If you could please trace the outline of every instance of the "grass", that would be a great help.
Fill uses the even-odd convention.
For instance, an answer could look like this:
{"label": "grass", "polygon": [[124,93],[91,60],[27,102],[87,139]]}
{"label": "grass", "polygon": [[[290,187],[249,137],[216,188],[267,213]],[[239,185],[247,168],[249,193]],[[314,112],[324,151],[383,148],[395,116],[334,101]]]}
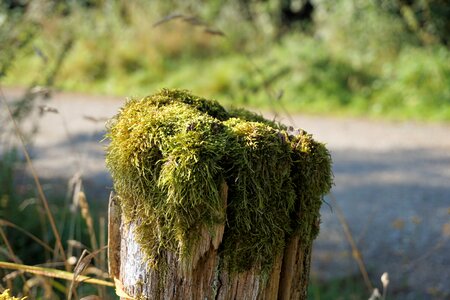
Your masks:
{"label": "grass", "polygon": [[45,211],[46,217],[49,221],[52,231],[56,241],[55,248],[57,249],[55,252],[55,256],[58,257],[58,250],[67,270],[69,267],[66,263],[66,258],[60,235],[58,230],[56,226],[55,220],[51,211],[49,207],[48,201],[43,191],[42,186],[40,182],[35,169],[32,162],[24,140],[23,135],[6,101],[2,90],[1,93],[1,97],[2,101],[8,112],[11,122],[13,123],[15,132],[20,141],[19,144],[25,156],[27,164],[31,171],[32,176],[35,182],[40,200],[42,201],[42,205]]}
{"label": "grass", "polygon": [[[98,228],[98,223],[94,224],[92,213],[85,197],[81,190],[75,189],[73,197],[80,200],[80,206],[73,206],[74,210],[70,213],[67,205],[61,209],[62,199],[49,199],[37,175],[30,158],[24,138],[24,133],[18,125],[9,105],[1,91],[1,103],[9,114],[9,123],[13,124],[12,129],[18,140],[18,146],[24,155],[34,181],[34,193],[19,192],[20,186],[16,181],[16,170],[19,159],[13,144],[5,143],[5,153],[11,156],[2,157],[1,163],[6,166],[2,170],[2,218],[0,224],[0,230],[2,242],[6,247],[0,246],[2,259],[15,261],[13,263],[1,262],[1,268],[16,270],[8,272],[2,270],[3,281],[9,289],[20,295],[25,295],[33,299],[64,298],[73,294],[77,299],[79,295],[85,295],[93,292],[103,297],[108,294],[102,286],[114,287],[112,282],[105,280],[108,276],[107,271],[102,271],[105,267],[105,260],[96,240],[96,232],[105,240],[105,226]],[[98,287],[93,289],[84,285],[74,289],[53,278],[60,278],[73,283],[77,281],[90,282]],[[77,257],[83,249],[91,251],[90,260],[95,256],[95,264],[88,261],[83,262],[83,267],[79,267],[82,257]],[[75,228],[81,221],[85,222],[85,229],[81,229],[81,235]],[[88,273],[95,273],[97,278],[83,276]],[[7,141],[9,137],[5,134],[1,136]],[[63,267],[65,272],[54,267]],[[86,239],[88,246],[82,245]],[[60,209],[55,209],[56,204]]]}
{"label": "grass", "polygon": [[[388,296],[389,277],[388,273],[383,273],[380,279],[381,283],[381,289],[371,287],[371,289],[369,293],[367,291],[364,287],[363,281],[367,279],[354,276],[343,277],[331,279],[327,281],[318,281],[313,275],[308,291],[308,299],[315,300],[340,299],[345,300],[350,299],[360,300],[358,299],[380,300],[384,300],[388,299],[387,294]],[[389,293],[390,298],[395,297],[395,293]],[[370,298],[366,297],[370,293]]]}
{"label": "grass", "polygon": [[351,277],[338,278],[327,281],[318,281],[313,278],[309,286],[308,293],[308,300],[354,300],[368,299],[367,292],[365,288],[363,283],[359,277],[353,277],[349,276]]}

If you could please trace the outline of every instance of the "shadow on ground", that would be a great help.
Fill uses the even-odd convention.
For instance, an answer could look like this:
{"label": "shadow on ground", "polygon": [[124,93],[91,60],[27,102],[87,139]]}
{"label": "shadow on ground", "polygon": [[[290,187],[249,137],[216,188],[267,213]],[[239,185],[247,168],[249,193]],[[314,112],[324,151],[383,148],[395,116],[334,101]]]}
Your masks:
{"label": "shadow on ground", "polygon": [[[397,292],[396,299],[444,299],[450,295],[450,273],[448,269],[450,265],[450,241],[450,196],[449,175],[450,157],[448,153],[427,149],[410,150],[378,152],[356,151],[333,151],[334,169],[336,185],[332,192],[346,218],[373,282],[380,287],[379,278],[383,272],[389,272],[391,280],[391,292]],[[322,209],[322,222],[321,232],[315,243],[313,254],[314,258],[313,271],[318,277],[327,278],[358,273],[358,267],[352,256],[352,251],[332,206],[324,205]],[[331,203],[330,195],[324,201]]]}

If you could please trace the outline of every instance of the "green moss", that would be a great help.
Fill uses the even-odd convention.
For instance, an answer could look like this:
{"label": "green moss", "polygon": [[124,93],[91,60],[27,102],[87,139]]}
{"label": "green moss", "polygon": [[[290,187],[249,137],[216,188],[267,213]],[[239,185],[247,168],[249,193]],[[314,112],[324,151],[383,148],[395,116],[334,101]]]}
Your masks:
{"label": "green moss", "polygon": [[27,298],[25,297],[21,298],[13,297],[15,296],[10,296],[9,291],[8,289],[4,290],[0,295],[0,300],[23,300]]}
{"label": "green moss", "polygon": [[191,106],[201,112],[205,113],[211,117],[216,118],[223,121],[229,118],[229,114],[227,112],[218,102],[214,100],[210,100],[193,95],[184,90],[172,89],[162,89],[160,92],[150,97],[146,97],[145,100],[149,105],[160,106],[170,105],[176,103],[183,103]]}
{"label": "green moss", "polygon": [[291,172],[293,181],[295,186],[296,200],[296,205],[291,219],[293,220],[293,227],[296,231],[300,231],[305,241],[311,241],[315,239],[319,232],[320,208],[322,201],[322,195],[330,190],[333,182],[333,176],[331,166],[331,157],[328,151],[324,145],[313,140],[312,135],[308,134],[304,131],[300,131],[298,135],[291,138],[290,142],[292,150],[292,158],[293,162]]}
{"label": "green moss", "polygon": [[259,122],[270,126],[277,129],[286,129],[286,126],[275,121],[271,121],[266,119],[262,116],[253,112],[251,112],[245,109],[239,108],[230,108],[228,111],[230,117],[237,118],[247,121],[255,122]]}
{"label": "green moss", "polygon": [[290,221],[290,212],[294,210],[295,196],[290,174],[291,160],[291,151],[290,146],[287,142],[287,135],[263,123],[253,122],[232,118],[224,123],[230,128],[236,144],[232,149],[230,157],[231,166],[227,175],[227,181],[230,187],[227,211],[227,226],[224,238],[224,254],[233,271],[242,271],[258,264],[265,270],[270,268],[274,255],[279,253],[283,249],[286,236],[292,232]]}
{"label": "green moss", "polygon": [[[136,236],[152,266],[156,267],[163,250],[179,253],[182,261],[189,258],[197,242],[202,228],[213,229],[214,225],[226,222],[226,226],[221,250],[226,266],[232,271],[240,272],[256,266],[263,272],[270,270],[273,260],[284,247],[285,243],[294,232],[300,232],[306,243],[310,243],[318,232],[317,222],[323,195],[330,189],[332,180],[330,156],[326,148],[304,132],[296,136],[289,135],[284,126],[243,110],[227,111],[216,102],[194,96],[185,91],[165,89],[152,96],[128,101],[109,125],[108,136],[111,142],[108,148],[106,162],[114,180],[114,187],[119,196],[126,220],[139,220]],[[229,187],[227,206],[220,199],[220,186],[225,180]]]}

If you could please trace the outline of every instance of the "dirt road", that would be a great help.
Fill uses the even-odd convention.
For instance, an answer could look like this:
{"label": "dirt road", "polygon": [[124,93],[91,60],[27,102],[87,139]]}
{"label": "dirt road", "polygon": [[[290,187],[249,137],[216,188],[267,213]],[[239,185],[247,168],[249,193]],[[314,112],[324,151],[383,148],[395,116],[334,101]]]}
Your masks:
{"label": "dirt road", "polygon": [[[380,122],[352,119],[342,119],[293,115],[294,126],[303,128],[314,135],[317,140],[327,143],[334,161],[335,186],[332,192],[345,216],[367,267],[374,285],[380,287],[379,278],[384,271],[390,274],[390,293],[396,293],[391,299],[450,299],[450,125]],[[72,94],[56,94],[46,105],[56,108],[60,113],[45,113],[39,121],[40,129],[32,149],[33,159],[40,176],[50,184],[62,186],[52,180],[58,178],[67,179],[79,170],[82,174],[88,195],[91,199],[106,202],[112,184],[104,165],[104,120],[114,115],[123,103],[123,99]],[[322,222],[321,232],[315,243],[312,273],[317,278],[335,278],[359,273],[350,248],[336,215],[335,208],[324,205],[322,211]],[[8,97],[13,98],[15,91],[10,91]],[[324,201],[332,203],[328,195]]]}

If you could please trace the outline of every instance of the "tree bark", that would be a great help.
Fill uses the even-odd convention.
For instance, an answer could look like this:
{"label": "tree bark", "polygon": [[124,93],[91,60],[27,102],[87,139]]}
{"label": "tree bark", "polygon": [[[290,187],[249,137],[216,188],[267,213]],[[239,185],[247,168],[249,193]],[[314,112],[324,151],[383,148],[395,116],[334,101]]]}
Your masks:
{"label": "tree bark", "polygon": [[[248,299],[306,299],[311,251],[311,242],[302,241],[299,235],[295,235],[287,241],[285,251],[276,258],[268,278],[263,278],[259,270],[255,268],[236,274],[230,273],[222,266],[219,248],[224,234],[225,223],[217,225],[212,235],[206,229],[202,230],[202,236],[190,262],[182,262],[176,254],[169,251],[163,251],[161,259],[166,268],[159,270],[151,268],[146,262],[143,251],[134,236],[134,230],[141,220],[125,222],[122,216],[118,218],[109,216],[110,222],[117,222],[121,224],[110,224],[109,229],[120,231],[115,233],[109,232],[110,240],[119,235],[120,243],[109,240],[110,249],[109,254],[110,266],[117,266],[115,270],[110,270],[111,275],[117,279],[124,293],[134,299],[202,299],[235,300]],[[221,193],[225,206],[227,199],[227,185],[223,184]]]}

